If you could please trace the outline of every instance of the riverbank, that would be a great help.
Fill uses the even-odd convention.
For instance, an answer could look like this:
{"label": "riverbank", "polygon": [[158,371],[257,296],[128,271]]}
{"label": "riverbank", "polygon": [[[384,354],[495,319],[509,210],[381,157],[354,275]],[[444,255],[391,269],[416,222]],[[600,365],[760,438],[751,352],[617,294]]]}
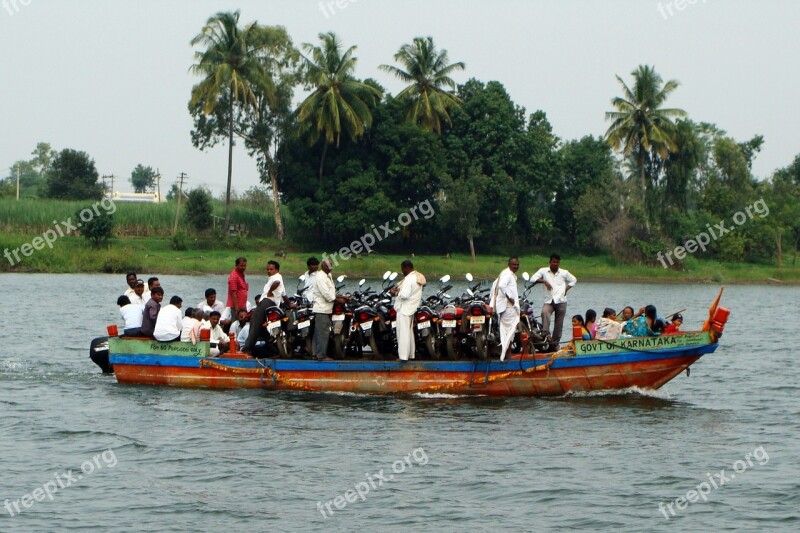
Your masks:
{"label": "riverbank", "polygon": [[[323,257],[323,250],[298,250],[283,247],[285,243],[264,239],[246,239],[240,247],[207,249],[210,244],[187,239],[187,250],[173,250],[170,239],[161,237],[127,237],[114,239],[108,248],[92,249],[82,237],[66,236],[55,241],[50,249],[46,244],[39,250],[30,250],[29,257],[13,251],[32,241],[29,234],[6,234],[0,234],[0,250],[6,252],[0,259],[0,272],[77,273],[120,273],[135,271],[143,277],[150,274],[222,274],[229,273],[237,256],[247,256],[249,273],[263,275],[267,260],[278,260],[285,275],[298,275],[306,270],[305,260],[310,256]],[[731,263],[724,263],[692,257],[685,265],[686,270],[680,271],[651,266],[622,264],[609,256],[581,256],[562,252],[562,266],[584,281],[683,283],[687,282],[760,284],[767,283],[800,284],[800,267]],[[493,278],[506,266],[507,256],[479,255],[474,263],[467,254],[447,255],[416,255],[411,258],[418,269],[431,279],[448,273],[454,277],[469,271],[478,278]],[[375,253],[338,261],[333,270],[354,277],[379,277],[387,270],[399,270],[400,263],[406,256]],[[531,273],[548,264],[548,255],[522,253],[521,270]]]}

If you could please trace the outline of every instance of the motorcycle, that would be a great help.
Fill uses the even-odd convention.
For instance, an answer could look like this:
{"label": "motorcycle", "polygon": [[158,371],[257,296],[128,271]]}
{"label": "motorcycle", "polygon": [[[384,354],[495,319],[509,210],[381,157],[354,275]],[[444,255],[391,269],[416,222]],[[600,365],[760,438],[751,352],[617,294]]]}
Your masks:
{"label": "motorcycle", "polygon": [[415,342],[419,350],[431,359],[437,360],[441,358],[441,352],[439,339],[438,326],[440,319],[438,311],[444,304],[444,297],[447,291],[451,289],[452,285],[445,285],[450,278],[449,274],[440,278],[440,287],[436,294],[430,296],[422,302],[415,314],[415,333],[416,337]]}
{"label": "motorcycle", "polygon": [[[332,324],[331,335],[333,339],[333,351],[335,358],[342,359],[346,356],[344,350],[347,333],[352,317],[352,312],[348,313],[347,304],[339,301],[334,301],[331,319]],[[335,286],[337,295],[345,285],[346,275],[339,275],[336,280],[337,282]]]}
{"label": "motorcycle", "polygon": [[371,296],[370,303],[377,313],[379,318],[376,324],[373,328],[378,327],[373,332],[381,354],[397,354],[396,321],[396,314],[389,291],[395,286],[394,281],[398,274],[395,272],[386,271],[383,276],[382,291]]}
{"label": "motorcycle", "polygon": [[528,296],[530,291],[534,285],[530,280],[530,276],[527,272],[523,272],[522,276],[525,281],[524,290],[520,300],[520,322],[518,329],[520,340],[520,348],[524,343],[524,334],[527,334],[529,350],[531,354],[538,352],[542,353],[555,350],[551,350],[552,339],[549,332],[543,330],[541,323],[536,320],[533,307],[530,303]]}
{"label": "motorcycle", "polygon": [[302,356],[310,356],[312,352],[313,330],[314,316],[312,308],[305,295],[302,287],[305,281],[305,274],[299,277],[295,296],[289,297],[289,300],[297,306],[288,313],[290,318],[287,324],[287,343],[290,354],[296,354]]}
{"label": "motorcycle", "polygon": [[[358,358],[369,358],[373,359],[382,357],[377,345],[376,336],[373,331],[373,327],[380,319],[376,310],[367,303],[369,297],[373,292],[370,287],[365,290],[358,290],[354,292],[347,306],[347,314],[351,316],[348,333],[343,351],[348,356]],[[359,288],[363,287],[365,280],[361,279],[359,283]],[[369,347],[369,351],[365,352],[363,347]]]}
{"label": "motorcycle", "polygon": [[[464,347],[469,349],[481,359],[487,359],[489,355],[488,335],[491,330],[492,316],[484,299],[485,295],[489,292],[489,288],[483,289],[479,288],[481,284],[480,282],[469,288],[467,292],[472,298],[464,304],[462,320],[462,325],[464,336],[461,340]],[[473,281],[472,275],[467,272],[466,277],[469,283]]]}

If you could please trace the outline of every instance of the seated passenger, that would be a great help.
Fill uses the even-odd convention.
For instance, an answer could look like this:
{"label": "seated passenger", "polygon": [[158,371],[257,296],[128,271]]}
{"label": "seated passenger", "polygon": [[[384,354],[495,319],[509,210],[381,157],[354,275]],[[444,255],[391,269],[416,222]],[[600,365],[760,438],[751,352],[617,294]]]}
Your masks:
{"label": "seated passenger", "polygon": [[596,310],[590,309],[586,311],[585,318],[585,327],[591,336],[593,340],[596,336],[596,321],[597,315]]}
{"label": "seated passenger", "polygon": [[629,321],[624,326],[626,334],[636,337],[641,336],[657,336],[661,333],[662,327],[657,317],[657,311],[655,306],[648,305],[642,309]]}
{"label": "seated passenger", "polygon": [[123,335],[128,336],[142,336],[141,329],[144,309],[144,305],[132,304],[128,296],[123,295],[118,298],[117,303],[120,307],[120,314],[124,322]]}
{"label": "seated passenger", "polygon": [[142,335],[148,337],[153,337],[155,326],[160,309],[164,294],[162,287],[154,287],[151,292],[151,297],[145,305],[143,315],[141,330]]}
{"label": "seated passenger", "polygon": [[225,310],[225,305],[217,299],[217,295],[216,290],[212,288],[208,288],[205,292],[205,299],[198,303],[196,307],[203,309],[204,312],[218,311],[221,315]]}
{"label": "seated passenger", "polygon": [[229,339],[219,324],[221,313],[216,311],[212,311],[209,316],[209,320],[205,328],[210,330],[210,357],[217,357],[228,350]]}
{"label": "seated passenger", "polygon": [[139,279],[135,281],[134,290],[132,294],[128,295],[128,296],[132,304],[140,304],[144,306],[150,298],[144,299],[144,284],[143,280]]}
{"label": "seated passenger", "polygon": [[622,324],[616,321],[616,312],[610,308],[605,308],[601,319],[597,323],[596,334],[595,338],[599,340],[615,340],[619,338],[622,330]]}
{"label": "seated passenger", "polygon": [[674,315],[673,314],[672,322],[665,327],[663,334],[665,335],[681,333],[680,328],[683,322],[683,316],[679,313]]}
{"label": "seated passenger", "polygon": [[243,309],[239,309],[237,320],[230,326],[229,332],[234,334],[234,338],[238,338],[240,332],[248,323],[249,317],[247,311]]}
{"label": "seated passenger", "polygon": [[153,334],[155,339],[162,342],[172,342],[180,340],[182,328],[182,315],[181,311],[182,299],[177,296],[173,296],[170,300],[170,304],[160,310],[157,317]]}
{"label": "seated passenger", "polygon": [[201,324],[201,319],[203,316],[203,311],[199,308],[194,308],[186,311],[188,316],[183,319],[182,323],[181,338],[181,342],[190,342],[195,346],[199,340]]}
{"label": "seated passenger", "polygon": [[584,320],[581,315],[577,314],[572,317],[572,323],[573,329],[576,325],[581,327],[582,340],[591,340],[591,335],[584,325]]}

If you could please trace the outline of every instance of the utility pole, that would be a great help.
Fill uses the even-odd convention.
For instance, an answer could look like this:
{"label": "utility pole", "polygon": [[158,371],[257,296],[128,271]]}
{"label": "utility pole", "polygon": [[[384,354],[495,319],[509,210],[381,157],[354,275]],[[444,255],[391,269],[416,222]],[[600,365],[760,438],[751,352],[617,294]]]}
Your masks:
{"label": "utility pole", "polygon": [[111,196],[113,199],[114,193],[114,183],[115,177],[113,174],[110,176],[111,186]]}
{"label": "utility pole", "polygon": [[157,172],[155,176],[155,177],[157,181],[157,192],[158,196],[157,196],[159,204],[162,201],[160,191],[160,181],[161,177],[159,168],[158,170],[157,168]]}
{"label": "utility pole", "polygon": [[173,231],[173,237],[177,231],[180,211],[181,203],[182,190],[184,182],[187,176],[182,171],[179,178],[179,190],[178,194],[177,203],[176,216]]}
{"label": "utility pole", "polygon": [[19,201],[20,185],[20,173],[19,164],[16,165],[16,167],[17,173],[16,171],[17,176],[16,183],[16,201]]}

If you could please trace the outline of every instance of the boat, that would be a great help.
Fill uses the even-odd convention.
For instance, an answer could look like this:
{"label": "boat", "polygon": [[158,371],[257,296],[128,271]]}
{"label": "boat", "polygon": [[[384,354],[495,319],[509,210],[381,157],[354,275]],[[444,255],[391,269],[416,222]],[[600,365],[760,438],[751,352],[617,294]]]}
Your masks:
{"label": "boat", "polygon": [[217,389],[252,389],[373,394],[412,394],[441,393],[459,395],[556,397],[564,394],[630,389],[657,389],[686,370],[700,358],[715,351],[730,311],[719,305],[721,290],[701,330],[654,337],[632,337],[612,341],[575,339],[558,351],[551,353],[530,353],[524,351],[505,360],[414,360],[406,361],[261,359],[235,352],[209,358],[209,343],[163,343],[152,339],[109,337],[109,362],[119,383]]}

